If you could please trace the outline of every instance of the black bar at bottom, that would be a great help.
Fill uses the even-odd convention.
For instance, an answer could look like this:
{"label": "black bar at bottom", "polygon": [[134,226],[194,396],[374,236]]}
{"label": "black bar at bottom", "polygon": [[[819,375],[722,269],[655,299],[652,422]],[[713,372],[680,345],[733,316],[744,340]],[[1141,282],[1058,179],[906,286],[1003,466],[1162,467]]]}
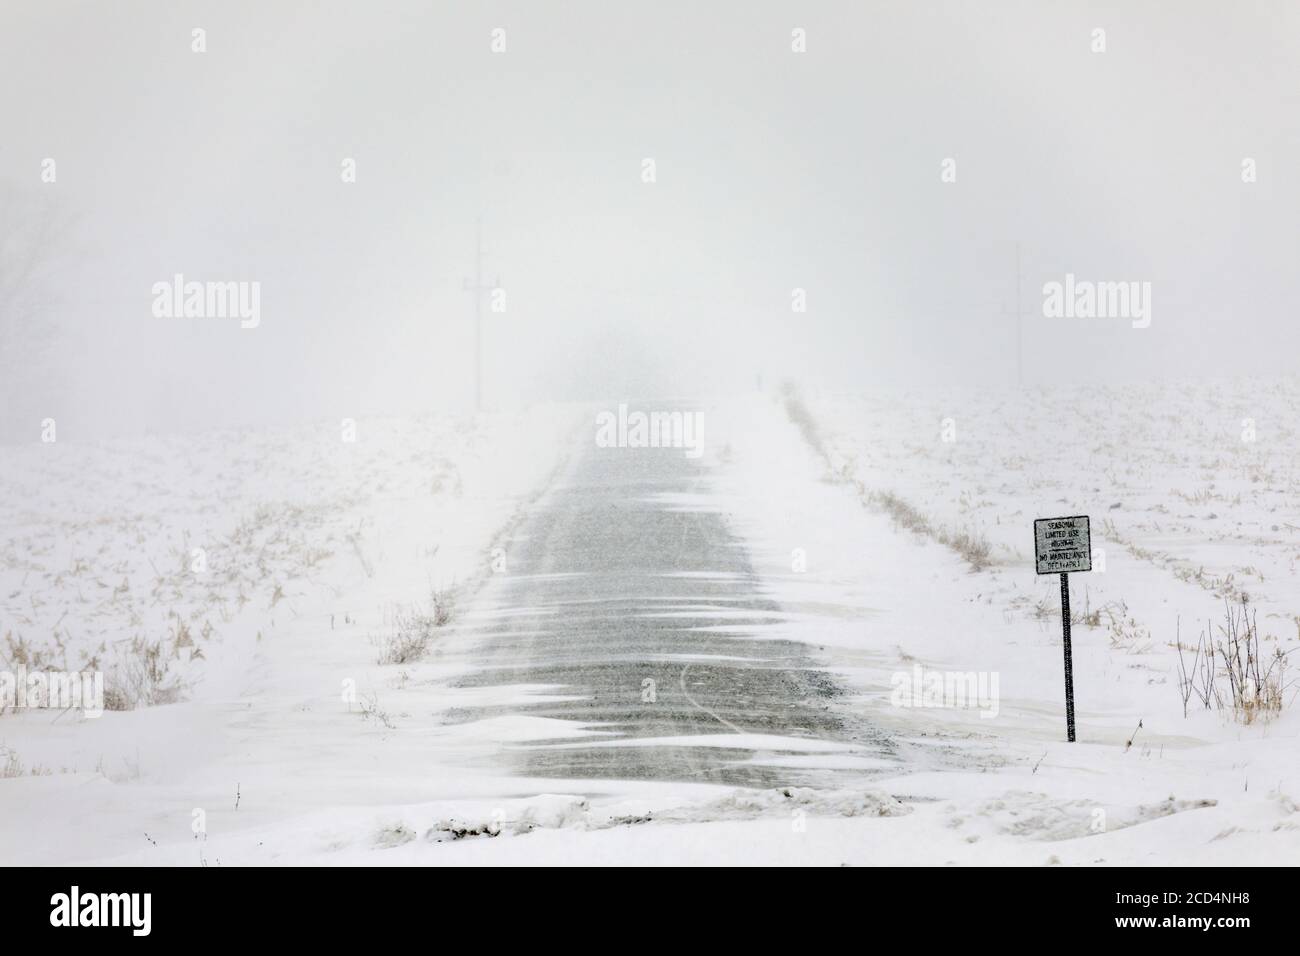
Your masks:
{"label": "black bar at bottom", "polygon": [[[584,934],[608,924],[613,934],[628,916],[629,885],[624,877],[538,880],[535,874],[485,869],[446,875],[393,868],[356,869],[306,868],[247,869],[210,867],[186,869],[12,869],[5,909],[5,945],[18,953],[26,936],[58,943],[58,937],[77,933],[79,941],[182,944],[201,938],[209,948],[254,940],[292,939],[297,950],[317,942],[329,947],[373,945],[437,915],[462,924],[461,931],[499,934],[499,919],[507,913],[520,934],[537,935],[554,930],[557,918],[580,925]],[[1071,938],[1211,938],[1226,948],[1238,940],[1257,942],[1294,932],[1294,905],[1285,880],[1269,869],[1223,868],[1107,869],[1044,866],[977,873],[955,868],[838,869],[834,888],[853,892],[862,933],[872,932],[872,923],[901,932],[935,930],[937,919],[955,937],[1020,938],[1053,931]],[[82,900],[89,894],[150,893],[148,936],[136,936],[132,926],[64,928],[52,925],[53,899],[75,886]],[[717,874],[676,872],[669,893],[658,874],[638,880],[636,909],[669,922],[682,913],[683,890],[698,893],[697,912],[716,900]],[[771,874],[735,872],[726,878],[733,888],[757,892],[771,885]],[[730,943],[737,930],[763,932],[770,919],[753,912],[726,923]],[[799,878],[801,894],[821,891],[811,874]],[[708,826],[701,826],[698,839],[709,841]],[[882,820],[871,826],[889,827],[897,821]],[[454,846],[445,861],[455,863]]]}

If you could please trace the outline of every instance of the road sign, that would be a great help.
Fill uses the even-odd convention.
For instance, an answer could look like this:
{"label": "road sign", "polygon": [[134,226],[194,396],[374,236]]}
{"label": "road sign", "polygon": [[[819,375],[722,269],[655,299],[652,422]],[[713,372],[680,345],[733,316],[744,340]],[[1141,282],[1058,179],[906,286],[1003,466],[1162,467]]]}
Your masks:
{"label": "road sign", "polygon": [[1069,571],[1091,571],[1090,525],[1088,516],[1071,516],[1055,518],[1036,519],[1034,523],[1036,568],[1038,574],[1060,573],[1067,727],[1068,742],[1075,742],[1074,697],[1073,692],[1071,630],[1068,575]]}
{"label": "road sign", "polygon": [[1086,572],[1091,570],[1090,524],[1088,516],[1064,517],[1034,520],[1036,568],[1038,574],[1061,573],[1075,571]]}

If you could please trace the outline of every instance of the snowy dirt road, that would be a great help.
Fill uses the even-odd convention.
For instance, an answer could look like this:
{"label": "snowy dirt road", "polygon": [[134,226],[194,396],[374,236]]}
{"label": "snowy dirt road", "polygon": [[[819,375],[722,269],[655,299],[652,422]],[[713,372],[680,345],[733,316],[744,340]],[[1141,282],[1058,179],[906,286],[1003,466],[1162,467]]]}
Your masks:
{"label": "snowy dirt road", "polygon": [[788,785],[842,787],[894,763],[890,739],[840,703],[843,690],[802,644],[764,633],[783,619],[782,608],[764,595],[744,543],[731,532],[721,498],[712,491],[707,465],[678,448],[600,448],[584,430],[565,470],[519,523],[507,549],[505,572],[494,576],[465,616],[474,628],[463,653],[476,666],[458,681],[459,687],[527,686],[536,703],[461,710],[456,720],[521,714],[573,722],[589,733],[526,741],[503,752],[512,770],[524,776],[573,779],[675,780],[759,787]]}

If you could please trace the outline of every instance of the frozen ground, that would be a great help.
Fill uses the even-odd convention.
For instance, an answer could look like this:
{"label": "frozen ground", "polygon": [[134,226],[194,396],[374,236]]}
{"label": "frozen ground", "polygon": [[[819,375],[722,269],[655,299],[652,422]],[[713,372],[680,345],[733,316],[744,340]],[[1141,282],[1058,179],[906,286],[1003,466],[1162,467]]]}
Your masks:
{"label": "frozen ground", "polygon": [[[1293,702],[1279,718],[1245,726],[1220,712],[1182,706],[1174,633],[1192,638],[1247,593],[1268,647],[1296,648],[1298,510],[1289,416],[1298,398],[1295,384],[1187,386],[912,399],[764,394],[705,405],[705,456],[687,461],[680,450],[594,449],[590,413],[560,408],[489,420],[359,423],[356,444],[332,431],[226,434],[87,447],[71,443],[20,449],[1,460],[0,625],[8,655],[55,667],[126,668],[109,683],[157,702],[87,720],[38,710],[0,715],[0,740],[12,755],[0,787],[0,859],[7,863],[116,862],[175,865],[651,862],[1144,864],[1289,863],[1300,859],[1300,725]],[[1029,538],[1034,516],[1089,513],[1106,569],[1074,576],[1077,744],[1065,744],[1057,578],[1034,576]],[[966,707],[901,706],[893,687],[920,669],[996,676],[996,702]],[[427,623],[428,654],[396,663],[390,637]],[[167,668],[146,681],[132,667],[142,646]],[[206,572],[194,573],[194,548],[204,548]]]}

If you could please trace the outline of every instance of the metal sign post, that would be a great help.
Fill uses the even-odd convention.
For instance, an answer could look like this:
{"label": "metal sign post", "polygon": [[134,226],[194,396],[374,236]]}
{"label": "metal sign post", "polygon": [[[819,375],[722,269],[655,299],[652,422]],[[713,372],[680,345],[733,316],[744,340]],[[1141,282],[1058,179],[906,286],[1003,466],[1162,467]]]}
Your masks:
{"label": "metal sign post", "polygon": [[1034,520],[1036,574],[1060,573],[1067,728],[1067,738],[1070,743],[1076,741],[1072,667],[1071,626],[1068,573],[1072,571],[1091,571],[1090,521],[1087,515]]}

